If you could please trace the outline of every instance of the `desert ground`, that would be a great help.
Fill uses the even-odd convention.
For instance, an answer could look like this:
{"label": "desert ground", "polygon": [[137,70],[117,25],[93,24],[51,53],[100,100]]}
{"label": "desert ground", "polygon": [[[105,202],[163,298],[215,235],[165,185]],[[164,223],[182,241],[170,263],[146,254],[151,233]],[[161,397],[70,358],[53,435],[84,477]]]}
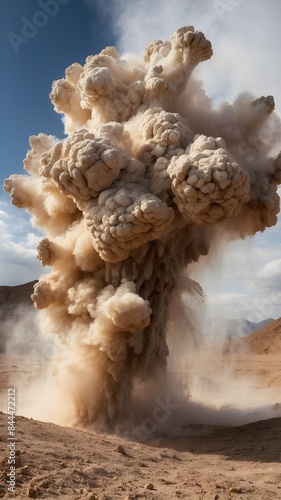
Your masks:
{"label": "desert ground", "polygon": [[[186,373],[178,374],[182,384],[186,382],[190,387],[190,398],[194,402],[182,410],[179,421],[173,414],[165,424],[165,428],[138,437],[98,433],[93,429],[76,429],[21,416],[21,408],[32,406],[28,392],[28,387],[43,367],[38,362],[25,355],[2,353],[0,369],[1,390],[0,401],[1,476],[0,498],[86,499],[139,499],[143,498],[159,500],[173,499],[238,500],[260,500],[281,499],[281,365],[280,361],[281,343],[281,320],[276,320],[248,337],[220,346],[207,347],[190,356]],[[19,403],[16,418],[16,494],[7,491],[10,450],[8,445],[7,387],[18,386]]]}

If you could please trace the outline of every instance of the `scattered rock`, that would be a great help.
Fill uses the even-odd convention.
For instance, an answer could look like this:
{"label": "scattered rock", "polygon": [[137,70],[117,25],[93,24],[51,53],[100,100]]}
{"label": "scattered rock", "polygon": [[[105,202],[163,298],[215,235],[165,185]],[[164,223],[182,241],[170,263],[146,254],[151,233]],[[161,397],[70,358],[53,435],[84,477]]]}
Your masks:
{"label": "scattered rock", "polygon": [[28,498],[36,498],[37,496],[37,489],[33,488],[34,487],[29,486],[26,493]]}
{"label": "scattered rock", "polygon": [[219,500],[219,495],[217,494],[215,494],[213,500]]}
{"label": "scattered rock", "polygon": [[233,487],[229,489],[229,493],[235,493],[239,494],[243,493],[243,492],[242,488],[239,488]]}
{"label": "scattered rock", "polygon": [[154,488],[154,487],[153,483],[149,482],[151,483],[147,483],[144,488],[148,490],[153,490]]}
{"label": "scattered rock", "polygon": [[117,452],[126,456],[132,458],[131,455],[130,455],[127,453],[122,445],[118,445],[115,449],[116,452],[117,450]]}
{"label": "scattered rock", "polygon": [[87,494],[84,498],[86,500],[98,500],[98,498],[95,493],[91,492]]}
{"label": "scattered rock", "polygon": [[43,479],[39,484],[40,488],[44,488],[45,489],[49,488],[50,484],[51,483],[47,480],[45,480]]}
{"label": "scattered rock", "polygon": [[161,480],[164,484],[169,485],[177,484],[173,481],[167,480],[163,478]]}
{"label": "scattered rock", "polygon": [[115,449],[115,452],[116,450],[119,454],[120,453],[124,455],[128,455],[127,454],[124,449],[122,445],[118,445]]}
{"label": "scattered rock", "polygon": [[27,475],[31,474],[29,472],[28,466],[22,466],[24,467],[19,467],[17,470],[17,475]]}
{"label": "scattered rock", "polygon": [[225,489],[225,486],[222,485],[218,483],[215,483],[215,487],[218,489]]}

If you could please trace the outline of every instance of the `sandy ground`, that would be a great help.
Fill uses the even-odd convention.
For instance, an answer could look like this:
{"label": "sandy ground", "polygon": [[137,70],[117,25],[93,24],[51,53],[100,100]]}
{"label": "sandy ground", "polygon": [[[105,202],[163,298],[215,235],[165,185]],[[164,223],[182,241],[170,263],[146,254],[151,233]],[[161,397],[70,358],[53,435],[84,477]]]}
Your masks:
{"label": "sandy ground", "polygon": [[[152,439],[145,443],[136,443],[117,437],[95,434],[18,417],[17,422],[17,445],[16,498],[30,498],[107,499],[126,499],[145,498],[161,500],[177,498],[182,499],[260,499],[265,500],[281,498],[281,466],[280,461],[281,439],[281,419],[273,419],[235,428],[203,426],[195,426],[186,430],[187,436]],[[1,454],[1,474],[3,481],[0,492],[1,497],[7,498],[5,481],[8,470],[8,452],[4,450]],[[7,426],[7,415],[0,414],[1,433],[4,445]]]}
{"label": "sandy ground", "polygon": [[[7,492],[10,450],[8,446],[7,388],[22,382],[18,394],[23,408],[32,403],[27,389],[33,380],[39,377],[42,366],[36,361],[27,360],[17,356],[0,355],[0,376],[1,387],[0,398],[1,479],[0,498],[31,498],[102,499],[107,500],[144,498],[162,500],[170,499],[239,500],[259,500],[281,499],[281,377],[280,348],[281,332],[277,327],[257,335],[249,340],[218,348],[209,348],[192,355],[188,361],[188,375],[183,374],[178,378],[188,378],[193,405],[185,407],[186,415],[182,411],[180,425],[176,426],[174,419],[170,429],[165,426],[165,436],[146,435],[143,442],[118,436],[99,434],[89,430],[77,430],[20,416],[20,403],[16,420],[16,495]],[[202,401],[208,402],[208,409],[201,408]],[[243,425],[229,425],[243,422],[257,420]],[[230,406],[222,408],[225,403]]]}

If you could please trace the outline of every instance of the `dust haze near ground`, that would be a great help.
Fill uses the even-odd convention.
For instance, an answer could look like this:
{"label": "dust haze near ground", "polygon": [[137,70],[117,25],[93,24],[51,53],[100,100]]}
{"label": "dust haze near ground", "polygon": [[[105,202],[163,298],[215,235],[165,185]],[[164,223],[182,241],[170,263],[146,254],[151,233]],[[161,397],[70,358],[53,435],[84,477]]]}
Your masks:
{"label": "dust haze near ground", "polygon": [[[27,390],[17,387],[17,405],[16,430],[17,444],[16,467],[16,498],[66,498],[70,500],[134,500],[143,498],[161,500],[180,499],[209,500],[275,500],[281,496],[281,477],[280,473],[281,455],[281,417],[246,424],[237,427],[208,424],[184,424],[172,434],[169,430],[173,415],[167,415],[167,430],[160,436],[144,431],[142,443],[135,435],[135,439],[68,428],[20,416],[20,407],[27,403],[32,404]],[[231,369],[235,380],[248,380],[254,393],[275,390],[279,397],[276,401],[275,412],[280,411],[281,371],[280,355],[281,341],[281,321],[277,320],[247,337],[226,344],[220,349],[209,346],[200,352],[194,353],[190,370],[200,378],[201,367],[212,360],[219,373]],[[5,446],[7,438],[7,389],[29,374],[29,384],[36,375],[36,367],[30,367],[22,357],[9,354],[0,354],[0,411],[0,440]],[[213,378],[212,369],[207,373],[202,370],[201,385],[210,399],[215,398],[221,387],[222,378]],[[0,452],[0,498],[15,498],[7,493],[8,451],[4,445]],[[225,385],[224,394],[227,400],[229,390]],[[239,392],[236,396],[237,402],[241,396]]]}
{"label": "dust haze near ground", "polygon": [[[196,262],[213,247],[230,239],[248,236],[276,224],[279,209],[278,184],[281,180],[281,157],[277,150],[280,137],[280,121],[274,113],[273,96],[259,97],[243,92],[232,105],[225,102],[218,110],[213,108],[201,85],[192,76],[193,68],[212,57],[211,43],[191,26],[178,29],[167,41],[154,40],[145,50],[143,58],[130,55],[122,57],[114,47],[108,47],[96,56],[88,56],[84,67],[76,62],[67,69],[64,78],[54,82],[50,96],[56,111],[63,114],[67,138],[62,141],[44,134],[30,137],[30,148],[24,164],[29,175],[13,175],[4,183],[14,205],[30,210],[33,223],[44,231],[46,236],[38,245],[38,257],[44,266],[52,266],[52,272],[43,276],[34,288],[33,301],[40,311],[41,330],[52,338],[58,349],[53,366],[55,381],[69,410],[68,423],[85,426],[95,424],[96,428],[117,428],[135,418],[140,396],[158,391],[159,397],[167,397],[165,375],[170,346],[170,365],[178,363],[175,344],[188,345],[190,338],[196,343],[200,334],[192,302],[199,304],[203,293],[199,285],[188,277],[188,264]],[[181,340],[177,331],[166,332],[174,320],[169,314],[179,315],[174,305],[181,290],[189,292],[191,303],[185,302],[185,331]]]}

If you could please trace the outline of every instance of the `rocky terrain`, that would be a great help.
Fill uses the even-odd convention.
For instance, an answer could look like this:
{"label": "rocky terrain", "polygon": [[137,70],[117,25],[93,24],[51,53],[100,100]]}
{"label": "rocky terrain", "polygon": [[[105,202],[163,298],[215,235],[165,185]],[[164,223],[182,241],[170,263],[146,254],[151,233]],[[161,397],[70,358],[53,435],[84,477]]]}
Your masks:
{"label": "rocky terrain", "polygon": [[[281,318],[247,336],[221,345],[210,346],[188,355],[185,370],[177,374],[179,382],[189,386],[190,402],[169,416],[162,430],[156,427],[150,432],[135,434],[128,428],[127,436],[98,433],[93,428],[77,429],[52,423],[49,414],[36,419],[36,414],[32,415],[35,393],[28,390],[36,382],[44,396],[44,385],[40,386],[45,367],[49,360],[36,348],[37,337],[25,335],[21,340],[13,332],[10,342],[0,355],[0,438],[1,442],[0,463],[0,498],[82,499],[87,500],[143,499],[166,500],[170,499],[239,500],[278,500],[281,496],[281,332]],[[7,406],[9,387],[16,387],[17,395],[16,409],[15,450],[6,445],[14,442],[9,437]],[[8,297],[17,304],[22,291],[29,295],[32,283],[12,290],[4,286],[0,290],[0,297]],[[15,493],[8,491],[10,477],[15,477]],[[62,401],[52,408],[54,415],[60,412]],[[11,470],[10,459],[15,459],[15,470]]]}

